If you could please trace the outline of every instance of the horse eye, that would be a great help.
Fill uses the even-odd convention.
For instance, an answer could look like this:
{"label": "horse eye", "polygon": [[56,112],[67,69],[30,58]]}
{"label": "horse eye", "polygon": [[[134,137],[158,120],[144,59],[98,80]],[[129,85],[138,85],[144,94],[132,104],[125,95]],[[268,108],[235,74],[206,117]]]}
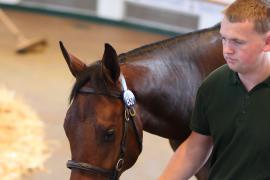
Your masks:
{"label": "horse eye", "polygon": [[107,141],[113,141],[115,138],[115,129],[110,129],[106,131],[104,135],[104,140]]}

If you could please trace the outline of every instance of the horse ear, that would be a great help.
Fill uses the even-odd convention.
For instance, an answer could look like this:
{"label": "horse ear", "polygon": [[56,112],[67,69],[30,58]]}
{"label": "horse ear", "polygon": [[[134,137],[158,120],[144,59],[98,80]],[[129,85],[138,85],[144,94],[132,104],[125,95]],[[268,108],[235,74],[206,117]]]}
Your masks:
{"label": "horse ear", "polygon": [[103,73],[105,76],[105,78],[111,82],[115,83],[117,82],[120,75],[120,66],[118,62],[118,58],[117,54],[115,50],[111,45],[106,43],[105,46],[105,48],[102,60],[102,67]]}
{"label": "horse ear", "polygon": [[81,72],[85,70],[87,66],[79,59],[72,55],[73,54],[68,53],[64,46],[62,42],[61,41],[59,42],[62,53],[66,61],[71,72],[74,77],[77,77]]}

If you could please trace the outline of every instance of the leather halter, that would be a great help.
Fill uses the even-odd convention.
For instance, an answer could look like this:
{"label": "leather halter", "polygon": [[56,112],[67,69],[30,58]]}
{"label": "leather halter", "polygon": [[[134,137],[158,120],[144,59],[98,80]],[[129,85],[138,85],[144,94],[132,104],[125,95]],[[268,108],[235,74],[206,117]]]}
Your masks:
{"label": "leather halter", "polygon": [[140,136],[137,128],[134,121],[135,113],[134,107],[135,103],[135,96],[134,99],[134,103],[130,105],[124,97],[127,91],[132,92],[127,89],[127,88],[125,80],[123,75],[121,74],[119,79],[121,83],[123,92],[115,91],[106,92],[98,91],[92,88],[86,87],[82,87],[79,91],[79,93],[90,94],[98,95],[107,96],[120,99],[123,101],[125,107],[124,120],[123,133],[121,142],[120,147],[120,151],[118,157],[117,163],[115,163],[115,165],[114,169],[107,169],[100,167],[87,163],[81,162],[77,162],[72,160],[68,160],[67,165],[68,169],[76,169],[81,170],[86,172],[99,174],[104,176],[109,177],[110,180],[116,180],[119,178],[119,174],[122,169],[124,165],[124,161],[126,150],[126,145],[127,137],[129,122],[131,121],[132,126],[136,136],[137,143],[139,146],[140,153],[142,150],[142,140]]}

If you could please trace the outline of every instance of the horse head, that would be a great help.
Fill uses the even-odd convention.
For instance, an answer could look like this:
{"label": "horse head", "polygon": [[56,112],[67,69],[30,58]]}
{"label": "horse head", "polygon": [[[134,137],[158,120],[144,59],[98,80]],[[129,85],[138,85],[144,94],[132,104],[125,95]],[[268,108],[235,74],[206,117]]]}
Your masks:
{"label": "horse head", "polygon": [[90,66],[86,66],[82,61],[67,51],[60,41],[61,49],[70,71],[76,79],[70,98],[71,103],[66,115],[64,126],[65,132],[70,144],[71,154],[71,159],[67,163],[67,167],[72,170],[70,180],[89,180],[118,179],[122,172],[131,167],[136,161],[142,149],[142,127],[137,123],[135,114],[136,110],[135,100],[128,96],[133,93],[127,89],[124,76],[122,75],[117,54],[113,47],[109,44],[105,44],[105,49],[102,60],[98,61]]}

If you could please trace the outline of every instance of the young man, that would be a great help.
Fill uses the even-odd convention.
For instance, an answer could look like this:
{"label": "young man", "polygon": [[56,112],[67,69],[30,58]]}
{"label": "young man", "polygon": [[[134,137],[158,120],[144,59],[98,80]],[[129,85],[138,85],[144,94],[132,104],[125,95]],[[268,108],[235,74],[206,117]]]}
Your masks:
{"label": "young man", "polygon": [[223,54],[227,64],[214,71],[202,84],[198,91],[194,110],[190,126],[192,131],[190,136],[177,150],[159,180],[187,180],[197,172],[207,160],[212,151],[209,180],[266,180],[270,179],[270,58],[269,54],[270,50],[270,0],[237,0],[225,10],[225,16],[221,23],[220,33],[222,38],[223,46]]}

